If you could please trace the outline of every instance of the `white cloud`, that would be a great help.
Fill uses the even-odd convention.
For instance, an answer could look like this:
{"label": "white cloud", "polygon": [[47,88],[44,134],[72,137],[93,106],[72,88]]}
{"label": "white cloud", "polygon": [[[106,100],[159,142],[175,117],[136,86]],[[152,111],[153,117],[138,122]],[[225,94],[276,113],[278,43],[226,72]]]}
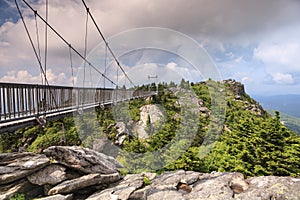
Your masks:
{"label": "white cloud", "polygon": [[11,71],[7,72],[7,74],[0,79],[0,81],[5,82],[22,83],[37,83],[41,81],[41,77],[34,77],[25,70],[21,70],[17,72],[15,71]]}
{"label": "white cloud", "polygon": [[276,74],[272,75],[273,77],[273,81],[277,82],[275,83],[284,84],[293,84],[294,82],[293,78],[291,74],[275,73]]}
{"label": "white cloud", "polygon": [[243,56],[241,56],[237,58],[234,60],[236,63],[241,63],[243,60]]}
{"label": "white cloud", "polygon": [[[262,41],[259,44],[253,51],[253,58],[261,62],[265,68],[265,72],[268,73],[266,77],[270,77],[269,82],[276,83],[274,86],[276,87],[276,84],[286,85],[297,84],[299,79],[300,69],[300,37],[299,39],[300,31],[300,25],[292,27],[288,27],[284,29],[280,29],[269,35]],[[285,93],[289,90],[287,87]]]}
{"label": "white cloud", "polygon": [[244,82],[250,80],[248,76],[247,78],[246,76],[242,78],[243,83]]}
{"label": "white cloud", "polygon": [[172,70],[176,70],[175,69],[177,66],[177,64],[173,62],[169,63],[165,66],[168,68]]}
{"label": "white cloud", "polygon": [[263,43],[258,46],[258,47],[254,49],[254,57],[264,62],[264,63],[276,65],[281,67],[284,66],[283,70],[299,70],[300,52],[300,43],[292,42],[287,42],[281,41],[281,43],[274,44],[272,43]]}
{"label": "white cloud", "polygon": [[[23,83],[37,84],[41,84],[42,82],[42,78],[41,74],[34,76],[27,71],[25,70],[22,70],[18,71],[9,71],[1,78],[0,79],[1,82]],[[49,84],[58,85],[65,85],[69,84],[70,80],[67,80],[66,75],[63,73],[56,74],[50,69],[48,70],[47,71],[47,79],[49,83]]]}

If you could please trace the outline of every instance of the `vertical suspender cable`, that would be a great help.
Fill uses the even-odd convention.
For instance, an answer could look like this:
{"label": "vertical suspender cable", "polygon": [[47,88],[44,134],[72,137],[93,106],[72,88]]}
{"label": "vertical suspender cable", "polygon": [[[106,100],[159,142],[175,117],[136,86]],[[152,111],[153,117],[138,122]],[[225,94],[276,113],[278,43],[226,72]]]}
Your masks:
{"label": "vertical suspender cable", "polygon": [[72,85],[74,88],[74,74],[73,65],[72,56],[72,52],[71,45],[69,45],[69,56],[70,60],[71,74]]}
{"label": "vertical suspender cable", "polygon": [[[87,54],[87,50],[88,34],[88,10],[87,13],[86,18],[85,29],[85,33],[84,48],[84,58],[86,59]],[[86,70],[86,60],[84,63],[83,79],[83,97],[82,106],[84,105],[85,97],[86,96],[84,88],[85,86]]]}
{"label": "vertical suspender cable", "polygon": [[[35,21],[36,33],[37,44],[38,52],[38,58],[40,61],[41,63],[41,58],[40,43],[39,34],[37,20],[37,11],[35,11],[34,14]],[[41,83],[43,86],[44,79],[41,71]]]}
{"label": "vertical suspender cable", "polygon": [[[49,26],[45,25],[45,47],[44,64],[45,80],[45,86],[46,86],[47,74],[47,62],[48,40],[48,27]],[[44,89],[44,95],[43,99],[44,105],[44,115],[46,115],[46,109],[47,99],[46,95],[47,95],[46,87]],[[48,0],[46,0],[46,22],[48,22]]]}
{"label": "vertical suspender cable", "polygon": [[[105,52],[104,65],[105,69],[104,70],[104,75],[106,73],[107,67],[107,47],[105,44]],[[103,98],[103,103],[105,103],[106,99],[105,95],[106,97],[105,93],[106,95],[105,84],[105,77],[103,80],[103,85],[104,91],[103,89],[104,93]]]}

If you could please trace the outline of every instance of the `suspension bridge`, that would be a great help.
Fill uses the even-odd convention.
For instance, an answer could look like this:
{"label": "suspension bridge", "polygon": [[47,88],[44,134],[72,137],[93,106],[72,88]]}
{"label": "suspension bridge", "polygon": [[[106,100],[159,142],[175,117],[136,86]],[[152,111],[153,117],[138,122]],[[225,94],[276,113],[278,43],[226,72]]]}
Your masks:
{"label": "suspension bridge", "polygon": [[[85,1],[82,0],[83,6],[86,12],[84,53],[81,53],[48,22],[48,0],[45,0],[45,17],[41,16],[38,11],[31,6],[26,0],[19,0],[23,3],[23,7],[26,6],[32,11],[36,24],[35,36],[31,35],[17,0],[14,0],[24,26],[25,30],[37,61],[42,77],[42,84],[0,83],[0,133],[17,130],[19,128],[31,125],[39,124],[43,127],[47,120],[55,119],[72,114],[81,114],[84,110],[91,109],[98,107],[103,107],[124,101],[156,95],[158,91],[138,90],[132,79],[127,74],[105,38]],[[76,55],[77,57],[81,58],[84,65],[82,86],[72,86],[64,86],[50,85],[47,76],[47,62],[48,40],[48,28],[68,47],[69,51],[70,66],[72,71],[72,80],[73,78],[73,64],[72,55]],[[107,73],[108,63],[105,56],[105,63],[104,61],[105,70],[101,71],[98,66],[92,63],[87,57],[88,23],[90,18],[99,34],[100,38],[105,43],[105,55],[110,54],[114,63],[117,67],[117,78],[120,70],[126,81],[131,84],[131,89],[122,89],[117,79],[111,78]],[[93,70],[93,73],[97,73],[100,78],[103,79],[103,87],[98,87],[86,86],[85,82],[87,78],[85,72],[87,67]],[[37,24],[37,19],[45,24],[44,47],[44,56],[42,59],[40,44],[40,36]],[[105,87],[105,81],[109,83],[112,87],[109,88]]]}
{"label": "suspension bridge", "polygon": [[151,96],[157,93],[153,91],[112,89],[104,88],[87,88],[56,86],[50,86],[26,84],[0,83],[0,132],[11,131],[26,126],[39,124],[43,125],[44,120],[53,120],[64,116],[78,114],[86,110],[98,107],[103,107],[115,104],[121,102]]}

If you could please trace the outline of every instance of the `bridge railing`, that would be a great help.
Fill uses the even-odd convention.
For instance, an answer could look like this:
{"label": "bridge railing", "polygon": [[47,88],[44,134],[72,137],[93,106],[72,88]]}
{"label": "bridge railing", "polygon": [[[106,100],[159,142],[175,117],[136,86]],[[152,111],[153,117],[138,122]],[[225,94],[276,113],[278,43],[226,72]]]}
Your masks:
{"label": "bridge railing", "polygon": [[24,117],[29,116],[37,115],[46,113],[50,111],[56,111],[60,110],[97,102],[103,102],[108,100],[112,98],[111,89],[89,88],[70,87],[62,86],[50,86],[27,84],[4,83],[0,83],[0,121]]}
{"label": "bridge railing", "polygon": [[153,95],[153,92],[121,89],[85,88],[61,86],[50,86],[29,84],[3,83],[0,82],[0,122],[8,121],[16,119],[25,118],[31,116],[37,116],[53,112],[83,107],[89,105],[102,104],[113,102],[129,99],[136,97]]}

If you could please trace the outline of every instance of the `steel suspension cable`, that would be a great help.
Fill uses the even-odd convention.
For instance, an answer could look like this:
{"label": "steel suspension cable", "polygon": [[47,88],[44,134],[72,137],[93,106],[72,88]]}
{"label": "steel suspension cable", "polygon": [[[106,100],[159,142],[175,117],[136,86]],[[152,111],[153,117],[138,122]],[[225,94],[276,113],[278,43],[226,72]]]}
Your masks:
{"label": "steel suspension cable", "polygon": [[129,77],[119,62],[109,45],[100,29],[91,13],[89,7],[88,9],[87,5],[84,0],[82,0],[82,2],[84,5],[87,11],[95,26],[102,39],[105,43],[108,49],[116,63],[121,70],[125,76],[134,87],[135,87],[135,85]]}
{"label": "steel suspension cable", "polygon": [[[39,34],[37,21],[36,12],[34,14],[35,21],[36,35],[37,44],[38,52],[38,58],[40,61],[41,63],[41,58],[40,43]],[[44,80],[43,75],[41,71],[41,83],[43,86]]]}
{"label": "steel suspension cable", "polygon": [[[112,80],[104,74],[96,67],[85,58],[84,57],[81,53],[72,46],[71,46],[69,42],[51,26],[38,12],[37,15],[52,31],[67,45],[84,61],[88,63],[96,72],[103,76],[106,80],[110,81],[113,85],[117,86],[117,84]],[[22,0],[28,8],[32,10],[33,12],[35,11],[31,5],[25,0]],[[16,3],[17,0],[15,0]]]}
{"label": "steel suspension cable", "polygon": [[74,72],[73,67],[72,54],[72,50],[70,46],[69,47],[69,54],[70,62],[71,70],[71,74],[72,78],[71,76],[72,81],[72,85],[74,88]]}
{"label": "steel suspension cable", "polygon": [[[85,31],[84,46],[84,58],[86,59],[87,50],[87,46],[88,32],[88,12],[86,16]],[[86,65],[86,61],[84,61],[84,65],[83,78],[83,88],[85,84],[85,75]]]}
{"label": "steel suspension cable", "polygon": [[[86,60],[87,49],[88,33],[88,13],[86,14],[85,29],[84,45],[84,55],[83,55]],[[85,86],[86,70],[86,66],[87,62],[85,61],[84,60],[83,73],[83,84],[82,82],[83,86],[82,85],[83,89]],[[83,108],[85,101],[85,90],[83,90],[82,101],[82,108]]]}
{"label": "steel suspension cable", "polygon": [[15,0],[15,3],[18,11],[20,15],[20,17],[24,26],[28,37],[31,45],[33,49],[34,53],[36,57],[41,71],[45,79],[45,83],[49,88],[50,94],[53,100],[56,107],[57,109],[58,107],[58,105],[54,96],[50,88],[49,82],[48,81],[45,75],[45,74],[40,58],[39,60],[39,56],[35,47],[32,39],[27,26],[26,24],[23,16],[18,3],[17,4],[17,0]]}
{"label": "steel suspension cable", "polygon": [[[45,80],[45,84],[46,86],[47,72],[47,57],[48,51],[47,53],[48,49],[48,28],[46,24],[45,27],[45,47],[44,64]],[[48,0],[46,0],[46,6],[45,10],[46,14],[46,21],[48,21]],[[44,99],[46,105],[46,90],[44,90]],[[44,112],[46,116],[46,106],[44,106]]]}
{"label": "steel suspension cable", "polygon": [[[44,66],[45,76],[45,80],[47,77],[47,59],[48,43],[48,28],[46,24],[45,27],[45,50],[44,54],[45,52],[44,59]],[[46,22],[48,22],[48,0],[46,0]],[[36,13],[37,15],[37,12]]]}

